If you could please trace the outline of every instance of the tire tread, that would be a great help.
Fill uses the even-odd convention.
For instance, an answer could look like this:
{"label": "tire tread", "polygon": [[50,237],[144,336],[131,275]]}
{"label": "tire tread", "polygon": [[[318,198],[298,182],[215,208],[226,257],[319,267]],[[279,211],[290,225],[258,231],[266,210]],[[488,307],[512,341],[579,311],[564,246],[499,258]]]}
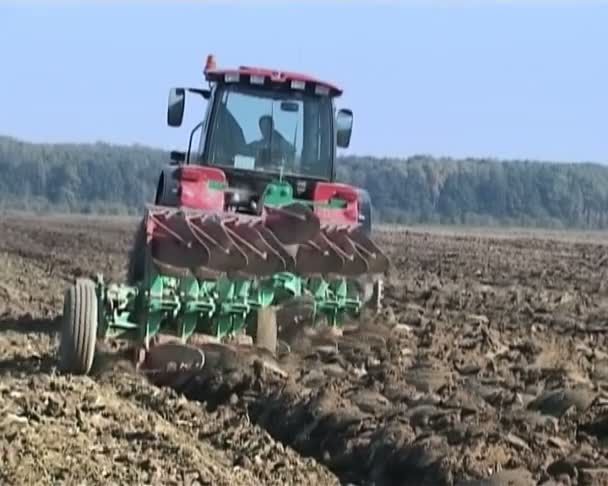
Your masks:
{"label": "tire tread", "polygon": [[94,358],[98,320],[97,311],[97,300],[94,283],[88,279],[78,279],[75,284],[69,287],[65,293],[63,324],[60,353],[63,370],[76,374],[87,374],[91,369]]}

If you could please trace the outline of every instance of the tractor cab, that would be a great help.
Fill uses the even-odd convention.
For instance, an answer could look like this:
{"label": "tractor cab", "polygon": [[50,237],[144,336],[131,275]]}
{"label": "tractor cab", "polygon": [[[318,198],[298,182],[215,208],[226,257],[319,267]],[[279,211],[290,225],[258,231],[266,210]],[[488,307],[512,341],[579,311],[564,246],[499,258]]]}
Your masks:
{"label": "tractor cab", "polygon": [[[201,95],[209,102],[204,120],[192,129],[187,153],[173,152],[175,162],[212,166],[222,169],[229,176],[231,186],[238,185],[239,180],[267,180],[279,177],[306,185],[306,181],[333,181],[335,177],[335,159],[336,147],[349,147],[353,119],[351,110],[342,109],[336,113],[333,100],[343,92],[331,84],[303,75],[242,66],[235,70],[217,69],[213,56],[209,56],[205,68],[205,76],[210,85],[209,90],[174,88],[170,91],[167,118],[169,126],[180,126],[183,118],[186,91]],[[199,144],[193,149],[193,135],[200,130]]]}
{"label": "tractor cab", "polygon": [[[190,183],[178,180],[188,173],[187,178],[212,177],[222,188],[224,200],[223,210],[260,215],[263,206],[271,200],[278,204],[276,194],[281,193],[284,200],[311,203],[317,213],[324,211],[326,205],[339,207],[341,211],[331,211],[333,221],[361,225],[368,234],[371,230],[371,206],[369,196],[365,190],[336,182],[336,149],[349,147],[353,121],[352,111],[335,108],[335,101],[343,91],[332,84],[304,74],[243,66],[236,69],[218,69],[213,56],[208,56],[204,71],[209,88],[172,88],[169,94],[167,120],[168,126],[179,127],[183,121],[186,93],[202,96],[207,102],[205,116],[191,129],[187,151],[171,153],[173,167],[165,168],[160,177],[155,199],[157,205],[190,207],[199,203],[188,200],[180,190]],[[193,141],[199,131],[198,142]]]}

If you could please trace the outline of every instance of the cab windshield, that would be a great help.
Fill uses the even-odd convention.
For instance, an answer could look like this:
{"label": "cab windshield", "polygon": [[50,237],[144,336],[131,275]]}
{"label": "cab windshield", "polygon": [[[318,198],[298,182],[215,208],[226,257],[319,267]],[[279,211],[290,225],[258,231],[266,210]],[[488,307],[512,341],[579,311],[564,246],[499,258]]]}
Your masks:
{"label": "cab windshield", "polygon": [[264,171],[296,175],[326,179],[330,178],[332,154],[332,103],[329,97],[292,91],[284,92],[263,90],[245,86],[227,85],[219,88],[217,106],[208,149],[208,164],[239,169]]}

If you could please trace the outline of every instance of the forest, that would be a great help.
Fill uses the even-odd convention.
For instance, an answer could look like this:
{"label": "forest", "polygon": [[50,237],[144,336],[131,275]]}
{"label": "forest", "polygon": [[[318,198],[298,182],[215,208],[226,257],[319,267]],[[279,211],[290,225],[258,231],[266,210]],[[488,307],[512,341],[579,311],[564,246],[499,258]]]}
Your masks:
{"label": "forest", "polygon": [[[371,195],[376,220],[392,223],[538,226],[550,228],[580,228],[603,229],[608,228],[608,165],[585,163],[555,163],[526,160],[510,161],[483,159],[455,159],[418,155],[403,159],[379,158],[360,156],[340,157],[337,163],[339,180],[366,188]],[[168,152],[139,145],[123,146],[104,143],[86,144],[40,144],[0,136],[0,209],[14,209],[41,212],[71,212],[113,214],[137,214],[153,196],[159,170],[169,159]]]}

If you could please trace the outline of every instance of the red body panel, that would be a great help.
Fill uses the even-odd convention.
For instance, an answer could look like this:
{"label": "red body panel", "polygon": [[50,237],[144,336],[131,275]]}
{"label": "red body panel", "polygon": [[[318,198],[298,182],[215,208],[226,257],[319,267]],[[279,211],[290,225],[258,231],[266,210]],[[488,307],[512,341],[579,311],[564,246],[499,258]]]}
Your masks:
{"label": "red body panel", "polygon": [[314,203],[328,203],[330,199],[341,199],[347,202],[346,208],[324,208],[315,206],[315,212],[323,223],[350,224],[354,224],[358,223],[358,196],[355,188],[346,184],[325,182],[318,182],[315,187],[313,198]]}
{"label": "red body panel", "polygon": [[335,95],[342,95],[342,89],[332,84],[305,74],[299,73],[280,71],[265,68],[241,66],[237,69],[210,69],[205,72],[208,81],[221,81],[226,74],[237,74],[245,76],[262,76],[268,78],[273,82],[278,83],[288,83],[292,81],[302,81],[306,83],[311,83],[323,86],[329,89]]}
{"label": "red body panel", "polygon": [[179,182],[178,195],[178,205],[186,208],[220,211],[224,210],[224,191],[209,187],[210,182],[226,184],[227,181],[224,172],[220,169],[203,166],[183,166],[176,170],[175,175]]}

